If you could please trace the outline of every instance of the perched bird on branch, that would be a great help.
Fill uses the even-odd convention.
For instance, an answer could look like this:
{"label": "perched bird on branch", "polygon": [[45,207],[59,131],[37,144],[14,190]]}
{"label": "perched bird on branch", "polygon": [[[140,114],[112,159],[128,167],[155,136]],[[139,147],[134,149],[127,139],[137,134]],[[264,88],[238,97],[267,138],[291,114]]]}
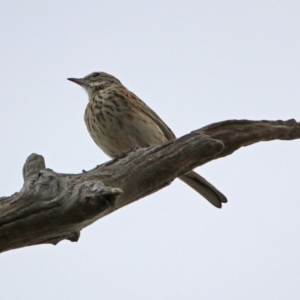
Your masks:
{"label": "perched bird on branch", "polygon": [[[78,84],[84,88],[88,93],[89,101],[85,111],[84,119],[89,132],[96,144],[111,158],[117,158],[123,153],[131,149],[135,146],[142,148],[159,145],[171,139],[177,138],[171,130],[154,111],[149,108],[146,104],[133,93],[126,88],[118,79],[113,76],[103,72],[95,72],[83,78],[69,78],[67,79]],[[179,177],[179,178],[195,190],[210,202],[214,206],[221,208],[222,204],[227,202],[226,197],[211,184],[193,170]]]}

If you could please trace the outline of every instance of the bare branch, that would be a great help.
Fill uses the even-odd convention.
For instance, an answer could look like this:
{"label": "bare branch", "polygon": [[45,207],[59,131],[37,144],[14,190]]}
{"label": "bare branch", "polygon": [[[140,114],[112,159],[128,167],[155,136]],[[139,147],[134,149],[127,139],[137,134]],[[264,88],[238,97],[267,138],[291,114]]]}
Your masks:
{"label": "bare branch", "polygon": [[48,243],[55,244],[64,239],[75,241],[79,240],[80,230],[97,220],[124,206],[155,192],[168,185],[177,177],[196,167],[215,159],[229,155],[241,147],[262,141],[278,140],[291,140],[300,138],[300,126],[295,120],[281,121],[262,121],[232,120],[212,124],[184,136],[176,140],[170,141],[162,145],[145,149],[138,149],[121,159],[110,161],[91,170],[80,174],[60,174],[45,168],[45,162],[42,156],[35,154],[30,155],[26,160],[23,170],[24,184],[21,190],[9,197],[0,197],[0,252],[27,246]]}

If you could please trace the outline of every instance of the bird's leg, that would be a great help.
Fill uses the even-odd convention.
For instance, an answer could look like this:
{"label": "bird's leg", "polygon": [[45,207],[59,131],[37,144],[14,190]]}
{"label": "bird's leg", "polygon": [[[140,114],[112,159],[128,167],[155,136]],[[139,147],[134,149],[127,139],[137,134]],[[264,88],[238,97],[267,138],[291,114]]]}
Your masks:
{"label": "bird's leg", "polygon": [[116,158],[115,158],[116,160],[124,158],[130,154],[132,152],[134,152],[138,150],[139,149],[141,148],[136,144],[134,144],[131,148],[125,151],[120,152]]}
{"label": "bird's leg", "polygon": [[[97,165],[96,168],[103,167],[105,167],[111,165],[120,159],[124,158],[130,154],[131,153],[141,148],[139,146],[135,144],[129,149],[125,151],[120,152],[116,157],[109,161],[100,165]],[[86,172],[84,169],[83,172]]]}

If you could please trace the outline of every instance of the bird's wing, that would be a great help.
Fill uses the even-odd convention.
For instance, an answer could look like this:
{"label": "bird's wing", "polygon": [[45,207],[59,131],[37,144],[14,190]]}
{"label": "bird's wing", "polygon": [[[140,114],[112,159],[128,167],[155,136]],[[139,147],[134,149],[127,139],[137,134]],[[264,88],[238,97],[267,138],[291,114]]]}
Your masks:
{"label": "bird's wing", "polygon": [[154,121],[159,127],[165,135],[168,140],[176,138],[175,134],[172,131],[163,121],[156,113],[139,98],[133,93],[131,91],[127,90],[128,93],[127,98],[131,100],[132,104],[133,105],[139,110],[141,111]]}

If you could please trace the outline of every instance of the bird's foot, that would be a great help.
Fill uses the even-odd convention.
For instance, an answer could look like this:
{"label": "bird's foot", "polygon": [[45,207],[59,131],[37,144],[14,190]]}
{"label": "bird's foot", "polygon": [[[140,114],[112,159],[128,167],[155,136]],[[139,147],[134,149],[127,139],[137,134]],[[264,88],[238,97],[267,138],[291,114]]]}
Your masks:
{"label": "bird's foot", "polygon": [[136,145],[134,145],[129,149],[125,151],[122,151],[116,158],[116,159],[120,159],[124,158],[130,154],[131,153],[136,151],[140,148],[139,146],[135,144]]}

